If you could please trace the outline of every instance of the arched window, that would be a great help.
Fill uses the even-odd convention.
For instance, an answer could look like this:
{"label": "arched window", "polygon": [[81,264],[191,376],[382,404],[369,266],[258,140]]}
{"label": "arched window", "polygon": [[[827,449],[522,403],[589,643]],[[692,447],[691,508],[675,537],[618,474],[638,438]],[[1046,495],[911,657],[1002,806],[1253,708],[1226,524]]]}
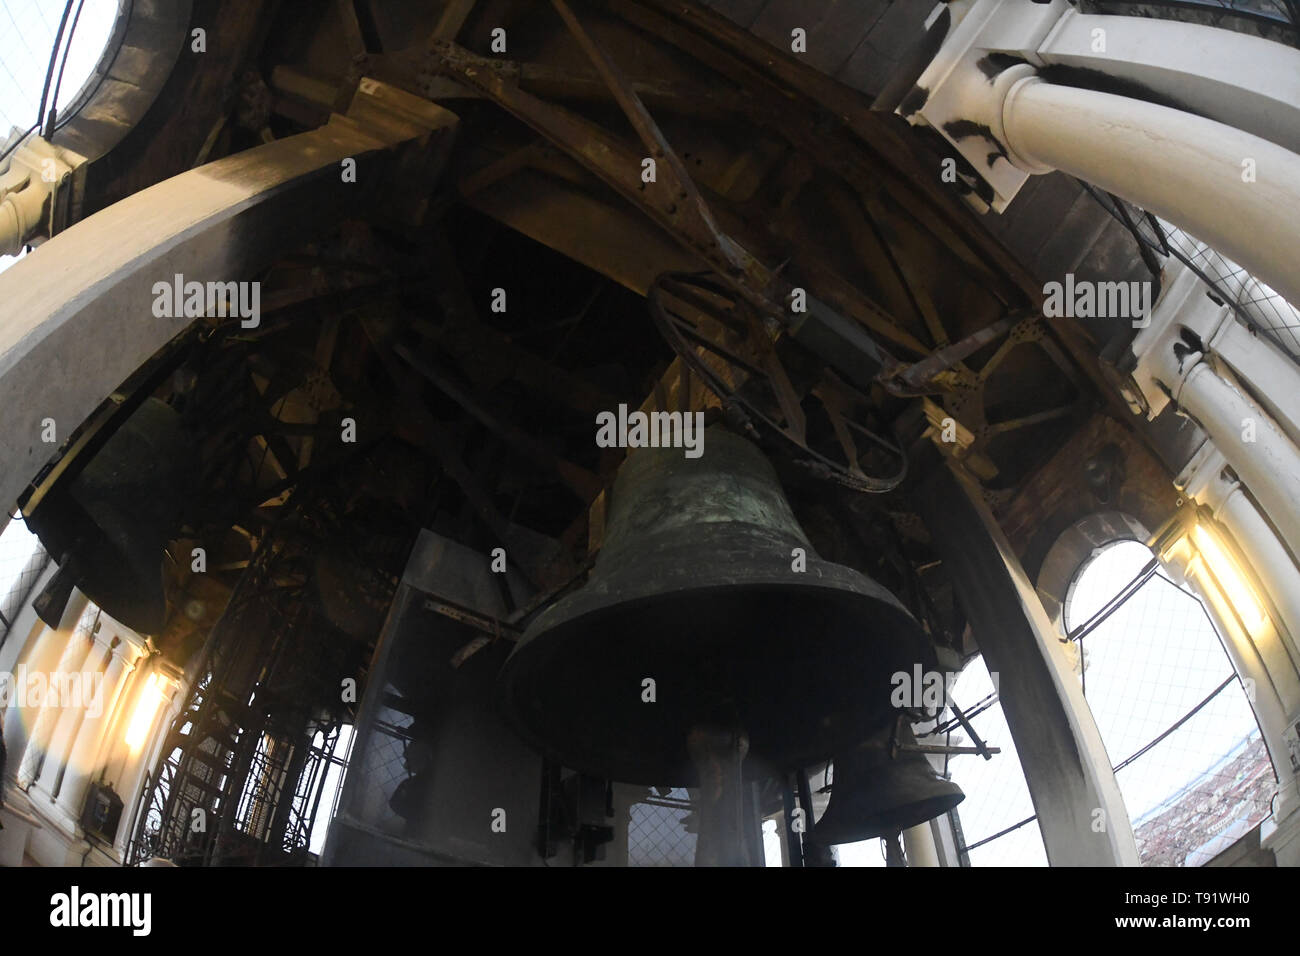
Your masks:
{"label": "arched window", "polygon": [[[949,773],[966,795],[956,812],[960,832],[955,835],[971,866],[1045,866],[1048,861],[1025,778],[998,696],[998,690],[981,656],[969,662],[953,688],[952,700],[962,711],[976,735],[988,746],[1000,749],[990,760],[970,755],[949,758]],[[947,739],[954,745],[971,745],[970,737],[958,725]]]}
{"label": "arched window", "polygon": [[[1136,541],[1121,541],[1103,548],[1078,570],[1063,608],[1063,623],[1078,648],[1078,669],[1084,692],[1112,762],[1135,833],[1143,864],[1201,866],[1267,817],[1276,779],[1247,695],[1200,600],[1160,572],[1148,547]],[[1144,577],[1127,600],[1103,618],[1104,609],[1119,594]]]}
{"label": "arched window", "polygon": [[[1202,866],[1266,818],[1276,779],[1249,702],[1211,620],[1198,598],[1163,574],[1146,545],[1121,535],[1096,546],[1070,575],[1059,620],[1083,690],[1116,774],[1144,865]],[[1042,865],[1046,859],[1024,777],[988,671],[978,657],[969,664],[954,688],[953,701],[969,715],[972,728],[988,744],[1002,749],[990,762],[967,755],[951,760],[951,774],[968,796],[958,809],[961,841],[972,865]],[[1070,531],[1079,541],[1096,540],[1098,528],[1121,529],[1125,523],[1112,520]],[[959,733],[953,733],[952,743],[967,743]]]}
{"label": "arched window", "polygon": [[[63,5],[42,0],[7,0],[0,7],[0,121],[6,134],[11,126],[25,130],[44,118],[38,115],[51,58],[63,13]],[[60,115],[75,101],[100,60],[119,15],[119,0],[80,0],[72,4],[52,76],[46,107],[56,106]]]}
{"label": "arched window", "polygon": [[[120,0],[76,0],[68,5],[69,12],[56,50],[60,24],[64,19],[64,5],[43,0],[6,0],[0,6],[0,157],[46,120],[40,109],[44,98],[46,115],[54,107],[58,116],[69,116],[92,77],[120,21]],[[21,256],[0,256],[0,272],[12,265]]]}

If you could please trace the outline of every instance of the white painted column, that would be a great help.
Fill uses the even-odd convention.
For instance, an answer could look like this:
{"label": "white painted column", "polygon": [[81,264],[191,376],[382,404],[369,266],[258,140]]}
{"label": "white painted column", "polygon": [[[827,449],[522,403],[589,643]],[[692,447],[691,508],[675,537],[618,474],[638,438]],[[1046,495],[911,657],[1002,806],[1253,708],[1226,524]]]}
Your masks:
{"label": "white painted column", "polygon": [[[1230,309],[1223,309],[1214,320],[1206,321],[1204,311],[1199,317],[1181,309],[1178,318],[1186,320],[1211,352],[1226,363],[1293,442],[1300,444],[1300,376],[1295,360],[1266,336],[1254,332]],[[1166,233],[1170,246],[1196,265],[1206,276],[1214,280],[1218,290],[1262,329],[1291,326],[1300,329],[1300,312],[1271,288],[1206,244],[1177,229]],[[1197,286],[1197,294],[1204,294],[1204,286]]]}
{"label": "white painted column", "polygon": [[55,674],[51,674],[46,699],[39,721],[50,728],[41,747],[42,759],[34,785],[53,801],[60,772],[72,743],[76,729],[84,715],[82,706],[65,706],[61,685],[69,679],[80,680],[83,673],[98,671],[102,649],[97,646],[93,638],[96,619],[100,610],[92,604],[88,604],[79,621]]}
{"label": "white painted column", "polygon": [[100,769],[99,757],[105,747],[105,737],[113,729],[121,700],[129,701],[122,693],[140,655],[139,649],[114,633],[106,639],[101,634],[96,643],[110,653],[99,690],[98,713],[93,716],[88,712],[81,724],[72,747],[56,802],[57,807],[68,820],[79,822],[89,784]]}
{"label": "white painted column", "polygon": [[1191,537],[1185,535],[1159,555],[1177,581],[1181,576],[1205,599],[1203,603],[1221,638],[1235,671],[1247,683],[1248,696],[1267,749],[1280,778],[1274,813],[1280,819],[1300,807],[1300,797],[1294,776],[1288,773],[1289,759],[1285,736],[1288,725],[1288,709],[1300,703],[1300,681],[1293,667],[1278,661],[1282,645],[1272,620],[1250,621],[1241,618],[1245,609],[1237,608],[1229,595],[1229,587],[1223,579],[1225,569],[1215,567],[1214,561],[1200,551]]}
{"label": "white painted column", "polygon": [[961,867],[960,855],[949,815],[945,814],[931,820],[927,825],[930,829],[931,838],[935,849],[938,867]]}
{"label": "white painted column", "polygon": [[[54,710],[57,716],[45,753],[45,759],[35,784],[53,803],[77,732],[86,715],[87,709],[82,701],[62,699],[57,687],[52,687],[45,710]],[[101,673],[107,651],[94,637],[92,633],[86,633],[84,644],[80,627],[70,644],[70,654],[64,658],[73,660],[72,668],[61,673],[80,683],[84,691],[94,675]]]}
{"label": "white painted column", "polygon": [[[1211,509],[1243,556],[1273,623],[1273,629],[1243,635],[1239,624],[1235,639],[1224,639],[1234,664],[1244,676],[1254,679],[1255,700],[1250,701],[1280,782],[1273,815],[1261,827],[1261,846],[1273,852],[1280,866],[1300,866],[1300,782],[1293,771],[1287,732],[1300,718],[1297,682],[1300,669],[1300,569],[1240,485],[1226,470],[1226,461],[1210,442],[1205,443],[1177,481],[1190,497]],[[1220,613],[1210,610],[1219,628],[1226,628]]]}
{"label": "white painted column", "polygon": [[[1241,362],[1250,365],[1253,359],[1226,339],[1232,339],[1236,326],[1226,308],[1207,298],[1205,286],[1188,268],[1175,268],[1151,313],[1147,325],[1141,328],[1130,347],[1137,362],[1130,376],[1138,394],[1129,387],[1122,388],[1131,404],[1144,405],[1148,418],[1155,418],[1170,401],[1198,423],[1260,507],[1292,555],[1300,555],[1300,449],[1268,411],[1256,403],[1208,343],[1218,341]],[[1271,394],[1300,391],[1300,371],[1288,363],[1288,367],[1272,366],[1276,378],[1267,382],[1266,389]],[[1286,406],[1290,403],[1274,399],[1274,405]]]}
{"label": "white painted column", "polygon": [[[54,672],[73,635],[76,625],[88,602],[87,598],[75,589],[57,629],[44,626],[26,648],[15,656],[13,668],[15,682],[23,681],[28,674],[49,674]],[[40,707],[19,706],[24,703],[21,688],[15,686],[10,704],[4,715],[3,732],[10,763],[8,773],[17,777],[24,753],[38,721]]]}
{"label": "white painted column", "polygon": [[[1300,273],[1295,269],[1294,250],[1300,247],[1300,156],[1250,133],[1190,113],[1118,95],[1047,83],[1036,75],[1020,75],[1008,88],[1001,106],[1001,131],[1012,165],[1032,174],[1061,170],[1111,192],[1178,225],[1242,265],[1292,302],[1300,302]],[[1011,68],[1033,74],[1032,66]]]}
{"label": "white painted column", "polygon": [[1206,441],[1176,481],[1176,485],[1190,498],[1206,506],[1230,533],[1233,541],[1243,554],[1248,571],[1257,579],[1261,596],[1278,626],[1279,635],[1284,641],[1285,660],[1279,660],[1278,665],[1300,673],[1300,570],[1273,530],[1252,502],[1239,481],[1233,479],[1225,457]]}
{"label": "white painted column", "polygon": [[[67,622],[69,615],[65,615],[50,647],[58,649],[59,656],[53,666],[43,662],[38,672],[46,688],[45,698],[38,707],[31,706],[32,700],[26,709],[31,720],[31,729],[17,772],[18,785],[26,790],[34,783],[41,767],[42,758],[49,748],[60,718],[60,711],[50,689],[57,675],[70,672],[79,667],[86,657],[87,642],[83,634],[83,621],[95,612],[93,606],[86,602],[70,634],[65,632],[62,625]],[[27,674],[35,673],[30,667]]]}
{"label": "white painted column", "polygon": [[930,823],[926,822],[903,831],[902,836],[908,867],[939,867],[940,865],[933,834]]}
{"label": "white painted column", "polygon": [[[1300,451],[1249,398],[1215,373],[1207,362],[1201,361],[1188,372],[1179,387],[1175,386],[1175,401],[1199,423],[1268,516],[1293,554],[1300,553]],[[1243,425],[1247,422],[1253,423],[1253,441],[1244,440]]]}

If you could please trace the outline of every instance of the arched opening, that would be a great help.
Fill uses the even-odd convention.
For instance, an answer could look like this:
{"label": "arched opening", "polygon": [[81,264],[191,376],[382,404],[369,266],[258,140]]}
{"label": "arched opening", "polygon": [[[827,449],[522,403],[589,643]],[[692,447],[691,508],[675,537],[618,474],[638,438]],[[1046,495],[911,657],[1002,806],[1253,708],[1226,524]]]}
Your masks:
{"label": "arched opening", "polygon": [[[45,568],[49,558],[37,538],[21,520],[10,519],[8,523],[0,532],[0,647],[4,643],[20,608],[28,598],[37,579]],[[0,719],[4,715],[0,707]]]}
{"label": "arched opening", "polygon": [[[1063,536],[1038,584],[1046,599],[1062,594],[1058,626],[1116,775],[1144,865],[1203,866],[1269,815],[1276,779],[1248,696],[1200,599],[1164,573],[1148,547],[1124,530],[1126,523],[1090,516]],[[952,777],[968,795],[959,809],[960,841],[972,865],[1044,865],[1046,859],[1027,785],[997,697],[997,687],[980,657],[969,663],[954,689],[953,701],[970,716],[971,728],[988,744],[1002,749],[990,762],[964,755],[951,760]],[[967,733],[953,733],[953,743],[969,743]]]}
{"label": "arched opening", "polygon": [[[0,72],[0,118],[6,125],[26,129],[42,118],[39,113],[45,80],[63,15],[63,5],[35,0],[14,0],[3,5],[0,22],[0,60],[5,66]],[[93,73],[113,35],[121,10],[119,0],[81,0],[68,5],[71,10],[63,29],[45,108],[54,107],[60,116],[78,100],[85,85]]]}
{"label": "arched opening", "polygon": [[[1077,571],[1064,604],[1063,623],[1078,651],[1076,668],[1086,697],[1113,764],[1144,865],[1203,865],[1267,817],[1274,788],[1273,770],[1246,693],[1205,610],[1197,597],[1162,573],[1149,548],[1137,541],[1120,541],[1101,549]],[[1108,607],[1125,594],[1130,595],[1107,613]]]}
{"label": "arched opening", "polygon": [[[30,132],[43,124],[53,109],[57,127],[60,116],[65,121],[89,95],[107,48],[120,36],[119,25],[123,24],[121,0],[79,0],[67,4],[68,12],[64,21],[64,6],[39,0],[16,0],[0,5],[0,160]],[[0,272],[14,264],[20,256],[0,256]]]}

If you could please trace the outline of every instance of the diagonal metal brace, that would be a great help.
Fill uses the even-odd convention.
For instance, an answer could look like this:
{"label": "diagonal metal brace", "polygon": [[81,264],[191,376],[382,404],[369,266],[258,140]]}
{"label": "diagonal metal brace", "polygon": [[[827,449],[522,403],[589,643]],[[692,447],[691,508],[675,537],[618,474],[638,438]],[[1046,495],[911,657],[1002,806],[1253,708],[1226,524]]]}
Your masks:
{"label": "diagonal metal brace", "polygon": [[[741,296],[768,314],[780,310],[770,271],[719,229],[702,197],[620,71],[611,88],[624,106],[639,133],[663,144],[650,146],[656,166],[656,183],[642,181],[642,159],[619,139],[590,121],[522,90],[500,62],[476,55],[450,41],[436,40],[429,45],[430,59],[426,73],[446,75],[486,96],[562,150],[638,208],[722,276]],[[593,45],[603,77],[605,68],[617,69]]]}
{"label": "diagonal metal brace", "polygon": [[748,253],[722,232],[684,164],[674,151],[656,122],[649,113],[629,78],[595,41],[578,20],[565,0],[552,0],[552,4],[592,63],[645,146],[656,160],[657,174],[663,177],[664,184],[685,206],[692,221],[710,235],[720,252],[729,261],[732,275],[752,275],[764,283],[764,291],[772,277]]}

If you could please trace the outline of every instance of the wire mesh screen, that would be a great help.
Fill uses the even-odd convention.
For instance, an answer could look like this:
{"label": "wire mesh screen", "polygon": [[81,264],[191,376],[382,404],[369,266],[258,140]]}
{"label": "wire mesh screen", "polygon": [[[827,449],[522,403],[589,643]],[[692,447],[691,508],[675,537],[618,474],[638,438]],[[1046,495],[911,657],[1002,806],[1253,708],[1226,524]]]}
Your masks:
{"label": "wire mesh screen", "polygon": [[[1079,680],[1116,774],[1133,829],[1141,862],[1150,866],[1200,866],[1210,861],[1268,816],[1276,778],[1248,699],[1203,605],[1192,595],[1161,574],[1152,574],[1105,618],[1098,613],[1142,575],[1153,555],[1138,541],[1108,547],[1079,572],[1066,602],[1064,624],[1071,633],[1096,623],[1077,643]],[[1046,857],[1024,775],[992,681],[981,659],[970,663],[953,691],[954,703],[971,713],[971,727],[986,744],[1003,748],[990,762],[968,755],[953,759],[952,776],[968,796],[958,811],[964,847],[972,866],[1045,864]],[[952,733],[951,743],[965,743],[963,733]]]}
{"label": "wire mesh screen", "polygon": [[406,829],[406,819],[397,811],[403,807],[403,796],[412,785],[407,782],[414,776],[407,763],[407,749],[413,717],[390,707],[380,707],[365,746],[354,758],[353,772],[356,784],[349,795],[346,810],[359,821],[382,832],[399,835]]}
{"label": "wire mesh screen", "polygon": [[[1134,0],[1121,5],[1149,7],[1170,6],[1200,6],[1208,8],[1255,14],[1289,22],[1294,4],[1288,4],[1287,0]],[[1118,0],[1110,0],[1113,5]]]}
{"label": "wire mesh screen", "polygon": [[0,644],[6,639],[11,625],[28,598],[37,580],[48,565],[50,558],[34,535],[26,527],[21,519],[16,518],[9,521],[0,536]]}
{"label": "wire mesh screen", "polygon": [[[967,755],[950,759],[949,772],[967,797],[957,810],[965,846],[971,866],[1046,866],[1047,859],[1028,788],[1005,716],[996,698],[996,690],[983,660],[979,658],[969,664],[954,688],[953,700],[968,716],[972,729],[988,746],[1000,748],[1000,752],[987,761],[980,757]],[[944,741],[956,745],[970,745],[966,735],[957,731]]]}
{"label": "wire mesh screen", "polygon": [[653,867],[694,866],[696,834],[687,830],[692,824],[690,797],[686,789],[678,788],[670,791],[662,797],[654,795],[630,806],[628,830],[628,865],[634,867]]}
{"label": "wire mesh screen", "polygon": [[[1295,358],[1300,358],[1300,313],[1277,292],[1255,279],[1247,270],[1204,247],[1184,231],[1162,220],[1157,220],[1171,247],[1177,246],[1185,250],[1191,266],[1200,271],[1229,306],[1252,327],[1268,338]],[[1148,221],[1145,228],[1153,229]]]}
{"label": "wire mesh screen", "polygon": [[46,108],[55,105],[55,90],[44,85],[57,37],[60,42],[56,60],[65,63],[58,86],[57,105],[61,112],[72,103],[94,68],[112,31],[119,9],[118,0],[84,0],[74,20],[70,17],[60,34],[60,23],[64,5],[43,0],[5,0],[0,6],[0,143],[11,126],[25,130],[40,118],[42,95],[47,94]]}
{"label": "wire mesh screen", "polygon": [[[1274,788],[1273,771],[1248,700],[1205,609],[1195,597],[1161,574],[1155,574],[1082,640],[1082,687],[1113,763],[1134,829],[1142,862],[1147,865],[1201,865],[1267,817]],[[1109,547],[1080,572],[1065,607],[1065,624],[1072,631],[1088,621],[1152,559],[1150,550],[1135,541]]]}
{"label": "wire mesh screen", "polygon": [[1300,37],[1300,3],[1295,0],[1081,0],[1080,7],[1084,13],[1101,13],[1189,20],[1239,31],[1247,24],[1253,24],[1255,29],[1246,31],[1294,45]]}
{"label": "wire mesh screen", "polygon": [[1294,359],[1300,360],[1300,312],[1280,294],[1254,277],[1246,270],[1203,244],[1180,228],[1108,193],[1104,193],[1083,182],[1085,189],[1128,229],[1138,243],[1153,273],[1159,271],[1159,257],[1152,257],[1152,251],[1178,259],[1196,273],[1248,328],[1272,342]]}
{"label": "wire mesh screen", "polygon": [[[1202,866],[1232,845],[1269,814],[1273,783],[1272,768],[1261,737],[1257,734],[1242,742],[1208,771],[1132,822],[1142,864],[1154,866]],[[1202,750],[1199,736],[1212,726],[1218,716],[1208,708],[1167,739],[1172,743],[1177,735],[1186,732],[1190,740],[1175,745],[1199,755]],[[1122,790],[1135,776],[1160,774],[1160,768],[1142,767],[1140,759],[1116,774]]]}

